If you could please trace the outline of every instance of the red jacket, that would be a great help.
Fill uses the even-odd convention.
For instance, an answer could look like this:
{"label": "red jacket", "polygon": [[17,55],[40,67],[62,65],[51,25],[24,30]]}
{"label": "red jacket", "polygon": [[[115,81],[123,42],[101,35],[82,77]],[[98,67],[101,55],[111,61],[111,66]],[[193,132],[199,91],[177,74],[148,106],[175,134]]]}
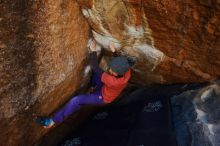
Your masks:
{"label": "red jacket", "polygon": [[104,83],[102,89],[102,93],[103,99],[105,103],[109,103],[113,101],[122,91],[127,85],[129,80],[131,76],[131,70],[129,69],[124,75],[123,77],[118,78],[113,76],[109,74],[104,72],[101,77],[102,82]]}

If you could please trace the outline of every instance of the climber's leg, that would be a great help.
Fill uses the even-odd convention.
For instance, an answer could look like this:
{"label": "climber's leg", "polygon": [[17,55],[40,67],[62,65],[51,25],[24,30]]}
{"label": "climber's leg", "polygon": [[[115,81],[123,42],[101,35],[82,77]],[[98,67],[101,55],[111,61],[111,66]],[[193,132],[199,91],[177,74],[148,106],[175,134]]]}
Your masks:
{"label": "climber's leg", "polygon": [[101,90],[99,90],[96,92],[91,94],[87,94],[79,95],[74,97],[61,109],[56,113],[54,115],[52,118],[55,123],[57,122],[61,122],[67,117],[71,114],[75,112],[77,110],[83,105],[95,105],[104,104],[104,103],[101,97]]}

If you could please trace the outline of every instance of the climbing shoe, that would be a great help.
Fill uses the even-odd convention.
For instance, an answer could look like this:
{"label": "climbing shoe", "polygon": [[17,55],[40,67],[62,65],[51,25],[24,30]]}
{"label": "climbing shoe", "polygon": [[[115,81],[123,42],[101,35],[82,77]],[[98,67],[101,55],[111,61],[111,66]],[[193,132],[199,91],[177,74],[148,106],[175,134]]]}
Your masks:
{"label": "climbing shoe", "polygon": [[35,122],[39,124],[45,128],[52,128],[53,127],[55,123],[54,122],[51,118],[44,117],[40,117],[36,116],[34,119]]}

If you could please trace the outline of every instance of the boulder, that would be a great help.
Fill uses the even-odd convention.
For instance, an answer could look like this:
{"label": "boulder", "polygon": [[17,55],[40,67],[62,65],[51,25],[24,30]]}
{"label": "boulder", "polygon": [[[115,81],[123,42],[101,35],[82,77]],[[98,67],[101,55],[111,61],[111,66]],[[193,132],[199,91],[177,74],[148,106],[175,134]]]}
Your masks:
{"label": "boulder", "polygon": [[166,0],[161,2],[157,1],[139,0],[101,0],[103,1],[95,0],[78,0],[81,10],[92,29],[94,37],[103,47],[107,49],[109,42],[114,42],[118,50],[121,54],[135,58],[137,61],[134,70],[133,82],[137,84],[162,83],[198,82],[202,82],[212,80],[218,78],[220,74],[219,66],[220,42],[219,38],[220,34],[219,28],[220,20],[220,4],[218,0],[208,1],[203,0],[199,1],[188,1]]}
{"label": "boulder", "polygon": [[32,114],[48,115],[56,109],[62,104],[77,90],[83,86],[82,82],[86,83],[87,71],[84,73],[87,57],[87,53],[86,46],[89,34],[89,27],[82,15],[78,5],[75,1],[69,0],[65,1],[61,0],[56,1],[50,0],[46,1],[34,0],[16,0],[12,1],[6,0],[2,0],[0,4],[1,11],[0,16],[0,88],[0,145],[31,145],[47,132],[32,122]]}
{"label": "boulder", "polygon": [[[109,43],[113,42],[117,49],[117,53],[130,58],[136,62],[132,68],[133,72],[131,82],[136,85],[143,85],[159,83],[161,84],[193,82],[204,82],[214,80],[219,78],[220,52],[220,32],[219,28],[220,20],[220,3],[216,0],[184,1],[170,0],[158,1],[136,0],[55,0],[49,0],[45,1],[35,0],[2,0],[0,3],[0,74],[0,145],[32,145],[40,139],[49,131],[41,128],[32,122],[32,114],[38,114],[43,116],[47,116],[51,114],[65,103],[70,97],[87,84],[90,71],[88,64],[88,52],[86,46],[88,40],[92,35],[98,43],[104,49],[102,63],[109,59]],[[208,99],[212,91],[206,91],[202,97],[203,100]],[[54,132],[55,137],[60,132]],[[85,111],[82,115],[87,115]]]}
{"label": "boulder", "polygon": [[178,146],[184,146],[188,145],[193,146],[216,146],[220,145],[220,139],[219,141],[220,131],[220,116],[219,114],[220,110],[219,106],[220,102],[220,86],[217,82],[204,87],[194,90],[189,90],[182,93],[171,98],[173,109],[173,113],[175,128],[175,130]]}

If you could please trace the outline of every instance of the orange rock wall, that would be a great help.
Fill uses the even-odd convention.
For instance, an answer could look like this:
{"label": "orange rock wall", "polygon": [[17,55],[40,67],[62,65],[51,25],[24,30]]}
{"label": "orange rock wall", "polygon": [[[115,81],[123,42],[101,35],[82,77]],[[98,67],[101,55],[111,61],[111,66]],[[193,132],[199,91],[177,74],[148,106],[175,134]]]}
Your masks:
{"label": "orange rock wall", "polygon": [[89,28],[87,23],[83,17],[76,1],[68,0],[49,0],[45,1],[35,0],[16,0],[12,1],[4,0],[0,2],[1,13],[0,14],[0,55],[0,111],[0,145],[8,146],[19,145],[32,145],[44,135],[47,131],[41,128],[32,122],[32,114],[36,113],[40,115],[48,115],[54,111],[62,104],[78,89],[83,85],[81,82],[85,82],[84,69],[85,69],[87,54],[86,46],[89,34]]}
{"label": "orange rock wall", "polygon": [[216,0],[176,1],[178,0],[151,1],[147,0],[105,0],[101,1],[97,0],[90,1],[86,0],[78,0],[78,2],[81,7],[83,13],[92,28],[95,39],[106,49],[109,42],[114,42],[118,48],[119,53],[136,58],[137,60],[136,66],[134,67],[133,82],[138,84],[161,83],[195,82],[202,82],[217,79],[220,74],[219,66],[220,64],[220,49],[219,44],[220,32],[219,28],[220,20],[220,3]]}
{"label": "orange rock wall", "polygon": [[115,43],[118,53],[134,58],[136,63],[133,69],[132,83],[139,84],[164,83],[162,84],[185,82],[201,82],[213,80],[219,78],[220,74],[220,27],[220,3],[216,0],[202,0],[188,1],[166,0],[160,1],[138,0],[56,0],[48,0],[44,1],[36,0],[1,0],[0,5],[0,91],[0,145],[32,145],[48,132],[32,122],[32,114],[36,113],[40,115],[48,115],[55,111],[60,106],[78,89],[87,81],[85,70],[87,63],[87,54],[86,45],[89,35],[89,26],[91,27],[93,36],[96,40],[105,50],[109,50],[108,46],[110,42]]}

